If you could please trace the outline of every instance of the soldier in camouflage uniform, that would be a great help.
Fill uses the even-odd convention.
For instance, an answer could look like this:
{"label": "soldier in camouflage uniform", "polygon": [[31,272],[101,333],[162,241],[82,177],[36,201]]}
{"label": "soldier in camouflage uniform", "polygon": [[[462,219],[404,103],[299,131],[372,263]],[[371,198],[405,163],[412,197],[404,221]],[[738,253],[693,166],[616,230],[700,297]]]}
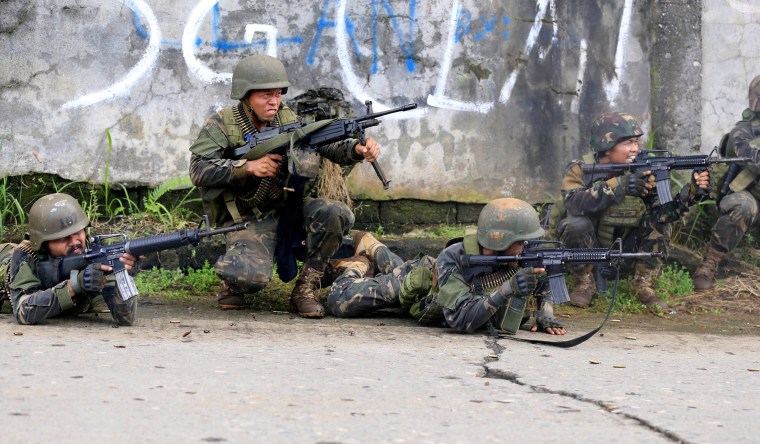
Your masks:
{"label": "soldier in camouflage uniform", "polygon": [[[111,267],[100,264],[91,264],[81,270],[77,270],[50,288],[44,288],[37,271],[37,261],[83,253],[87,242],[85,229],[89,224],[89,220],[76,200],[67,194],[57,193],[39,198],[32,206],[29,216],[29,232],[27,238],[13,250],[8,271],[8,286],[14,318],[21,324],[35,324],[52,317],[78,314],[88,311],[103,299],[118,325],[132,325],[135,320],[136,296],[125,302],[118,293]],[[127,270],[134,270],[136,258],[126,252],[119,260]]]}
{"label": "soldier in camouflage uniform", "polygon": [[729,194],[719,200],[720,215],[713,228],[710,241],[702,263],[694,275],[694,286],[696,290],[707,290],[713,288],[715,281],[715,275],[718,265],[728,252],[737,246],[750,227],[758,221],[758,202],[760,194],[760,74],[749,83],[749,106],[742,114],[742,118],[728,135],[724,156],[729,157],[747,157],[755,160],[740,167],[738,174],[729,180]]}
{"label": "soldier in camouflage uniform", "polygon": [[[667,204],[659,205],[650,171],[639,174],[627,173],[618,176],[598,177],[589,178],[582,173],[581,163],[629,163],[634,161],[640,150],[639,143],[643,133],[637,121],[629,114],[614,112],[601,115],[592,123],[590,147],[592,152],[586,155],[583,159],[570,162],[566,168],[561,190],[567,214],[557,225],[557,237],[569,248],[610,247],[615,238],[622,238],[624,250],[633,251],[667,253],[672,231],[671,223],[679,219],[705,193],[698,191],[708,189],[710,182],[709,172],[693,172],[691,181]],[[634,269],[634,288],[641,302],[650,307],[671,311],[666,303],[657,296],[653,288],[653,279],[661,263],[661,258],[649,258],[636,263]],[[571,268],[577,284],[570,296],[572,305],[587,307],[596,293],[596,288],[591,266],[576,266]]]}
{"label": "soldier in camouflage uniform", "polygon": [[[249,222],[248,230],[227,234],[227,251],[215,264],[216,273],[222,281],[218,300],[222,309],[238,309],[245,304],[244,294],[263,290],[272,279],[273,259],[277,259],[279,276],[286,282],[296,275],[293,245],[304,246],[303,266],[291,296],[291,308],[304,317],[322,318],[324,309],[315,292],[323,276],[328,259],[335,253],[354,222],[354,216],[346,204],[312,196],[316,177],[307,180],[302,195],[284,187],[285,181],[294,176],[280,154],[268,153],[255,160],[233,160],[226,157],[226,150],[244,145],[252,134],[297,121],[298,116],[281,101],[290,86],[284,66],[278,59],[264,55],[253,55],[241,59],[233,73],[230,98],[239,101],[236,105],[224,109],[207,119],[197,139],[191,146],[190,176],[193,184],[201,188],[204,208],[216,225],[228,225],[244,221]],[[364,160],[374,161],[379,153],[379,145],[371,138],[367,138],[365,146],[351,139],[331,144],[320,149],[320,155],[340,165],[352,165]]]}
{"label": "soldier in camouflage uniform", "polygon": [[404,262],[368,233],[359,232],[354,238],[357,256],[336,261],[335,266],[343,273],[333,283],[328,296],[328,305],[334,316],[345,317],[361,316],[382,308],[400,307],[425,323],[436,323],[463,332],[470,333],[485,325],[513,297],[536,296],[538,308],[535,314],[536,324],[530,330],[562,335],[567,332],[553,315],[553,308],[545,283],[538,281],[545,275],[543,269],[525,268],[518,270],[516,263],[503,265],[464,267],[460,262],[462,254],[493,255],[516,255],[521,251],[524,241],[541,237],[544,233],[537,213],[531,205],[518,199],[505,198],[492,201],[481,210],[477,227],[468,227],[464,236],[443,250],[435,260],[427,255]]}

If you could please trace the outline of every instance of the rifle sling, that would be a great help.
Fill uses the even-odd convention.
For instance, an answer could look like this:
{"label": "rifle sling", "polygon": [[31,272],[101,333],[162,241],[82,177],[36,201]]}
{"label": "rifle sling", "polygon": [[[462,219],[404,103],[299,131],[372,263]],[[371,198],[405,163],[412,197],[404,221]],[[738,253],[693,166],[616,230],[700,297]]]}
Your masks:
{"label": "rifle sling", "polygon": [[619,269],[618,269],[612,296],[611,302],[605,317],[601,324],[595,329],[579,337],[564,341],[550,341],[526,339],[509,335],[500,334],[495,330],[490,322],[487,325],[489,326],[489,330],[493,329],[490,334],[499,338],[539,345],[545,345],[563,348],[569,348],[580,344],[593,337],[596,333],[600,331],[609,319],[610,315],[615,303],[618,289],[619,277]]}

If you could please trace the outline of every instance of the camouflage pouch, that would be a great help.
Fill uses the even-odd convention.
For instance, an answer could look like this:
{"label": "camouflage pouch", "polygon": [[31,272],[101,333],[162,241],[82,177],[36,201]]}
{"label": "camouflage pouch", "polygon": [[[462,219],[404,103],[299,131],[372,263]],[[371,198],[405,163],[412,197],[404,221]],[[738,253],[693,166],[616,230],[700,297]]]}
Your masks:
{"label": "camouflage pouch", "polygon": [[[433,274],[432,271],[433,261],[428,255],[417,259],[416,263],[414,264],[402,283],[399,296],[401,307],[406,311],[410,311],[414,308],[419,311],[419,303],[428,296],[432,287]],[[416,313],[412,313],[413,317],[417,317]]]}
{"label": "camouflage pouch", "polygon": [[646,206],[641,198],[634,196],[625,196],[625,200],[620,204],[611,206],[601,217],[600,220],[601,224],[616,227],[635,227],[639,226],[641,220],[646,210]]}
{"label": "camouflage pouch", "polygon": [[10,243],[2,243],[0,246],[0,313],[10,313],[10,293],[8,287],[8,278],[11,258],[13,250],[16,246],[16,244]]}

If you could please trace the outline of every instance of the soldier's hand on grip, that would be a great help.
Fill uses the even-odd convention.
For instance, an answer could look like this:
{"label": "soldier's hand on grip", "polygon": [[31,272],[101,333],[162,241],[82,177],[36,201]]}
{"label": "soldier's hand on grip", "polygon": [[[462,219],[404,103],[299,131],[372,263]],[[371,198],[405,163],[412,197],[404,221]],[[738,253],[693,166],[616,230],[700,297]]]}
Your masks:
{"label": "soldier's hand on grip", "polygon": [[500,291],[506,296],[514,295],[519,296],[528,296],[534,292],[539,282],[540,277],[544,270],[543,268],[538,268],[526,267],[521,269],[512,277],[501,285]]}
{"label": "soldier's hand on grip", "polygon": [[80,294],[95,295],[100,293],[105,285],[105,273],[101,268],[101,264],[94,263],[89,265],[82,270],[76,271],[76,277],[70,280],[75,294]]}
{"label": "soldier's hand on grip", "polygon": [[645,177],[632,173],[625,173],[621,179],[621,184],[626,188],[626,194],[633,196],[642,197],[648,195],[652,185],[647,181]]}

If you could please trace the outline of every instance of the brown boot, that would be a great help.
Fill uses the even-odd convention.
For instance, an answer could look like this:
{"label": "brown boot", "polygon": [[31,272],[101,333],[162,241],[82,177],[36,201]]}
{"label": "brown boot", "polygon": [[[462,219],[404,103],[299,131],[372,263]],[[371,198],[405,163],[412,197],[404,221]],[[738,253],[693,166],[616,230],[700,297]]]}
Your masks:
{"label": "brown boot", "polygon": [[364,277],[367,273],[371,266],[370,260],[364,256],[355,256],[337,260],[332,266],[339,275],[349,270],[353,270],[359,273],[360,277]]}
{"label": "brown boot", "polygon": [[712,289],[715,283],[715,275],[718,265],[727,253],[719,251],[714,246],[710,245],[699,268],[695,272],[693,276],[693,283],[695,291],[702,291]]}
{"label": "brown boot", "polygon": [[570,294],[570,299],[569,304],[581,308],[587,308],[596,294],[596,286],[593,274],[592,272],[584,272],[580,274],[573,273],[576,284],[575,288]]}
{"label": "brown boot", "polygon": [[230,287],[225,281],[221,281],[220,290],[217,296],[219,305],[222,310],[236,310],[243,309],[247,304],[243,294],[239,293],[233,292]]}
{"label": "brown boot", "polygon": [[371,234],[363,231],[356,231],[353,235],[353,241],[355,248],[355,256],[363,255],[370,259],[373,263],[375,260],[375,251],[384,245]]}
{"label": "brown boot", "polygon": [[657,270],[636,264],[635,269],[634,278],[632,286],[640,301],[649,308],[658,308],[665,312],[671,311],[668,305],[656,295],[653,282]]}
{"label": "brown boot", "polygon": [[324,272],[316,269],[305,263],[302,268],[290,297],[291,309],[299,313],[302,317],[313,318],[320,318],[324,317],[324,308],[315,292],[319,287]]}

